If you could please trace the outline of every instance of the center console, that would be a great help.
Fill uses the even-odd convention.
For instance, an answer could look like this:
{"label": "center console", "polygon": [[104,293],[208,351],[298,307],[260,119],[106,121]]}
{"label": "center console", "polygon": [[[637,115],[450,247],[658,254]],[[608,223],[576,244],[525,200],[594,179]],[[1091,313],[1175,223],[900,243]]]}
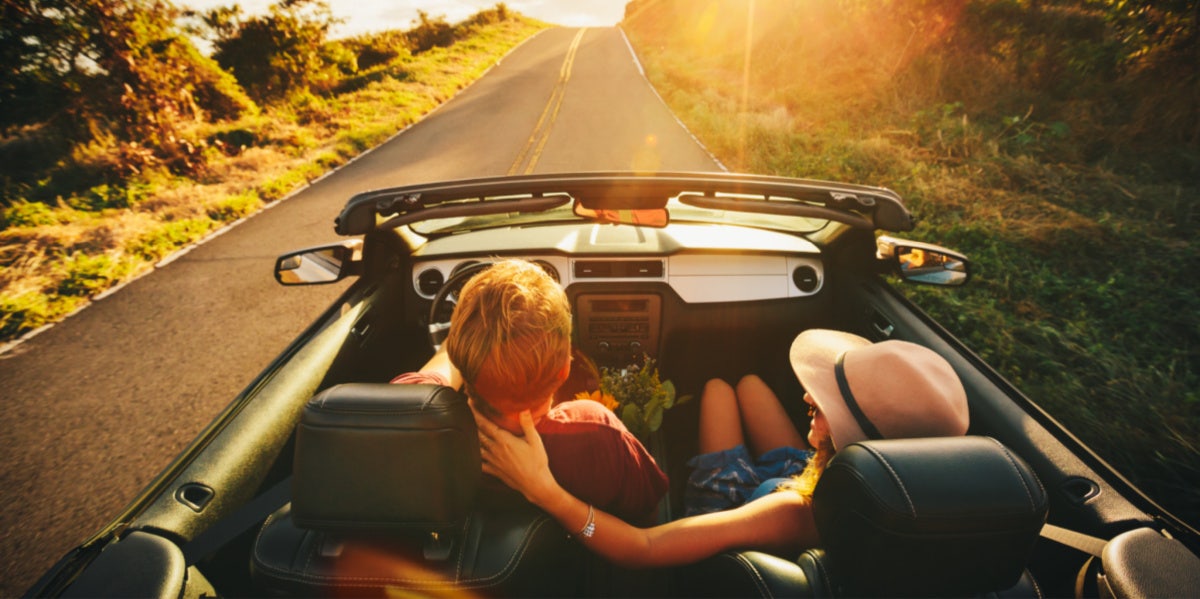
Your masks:
{"label": "center console", "polygon": [[641,361],[642,354],[657,357],[661,324],[661,297],[656,294],[580,294],[576,300],[577,334],[578,346],[600,366],[618,367]]}

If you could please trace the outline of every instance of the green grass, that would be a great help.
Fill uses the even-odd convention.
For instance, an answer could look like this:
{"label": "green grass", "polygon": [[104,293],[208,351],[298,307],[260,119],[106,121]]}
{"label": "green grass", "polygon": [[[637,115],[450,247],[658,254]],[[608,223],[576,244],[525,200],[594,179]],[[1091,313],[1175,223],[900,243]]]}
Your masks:
{"label": "green grass", "polygon": [[87,297],[106,289],[115,281],[119,281],[127,275],[130,269],[128,265],[107,255],[91,255],[83,253],[76,253],[67,258],[62,264],[64,274],[58,285],[57,293],[62,296],[76,296]]}
{"label": "green grass", "polygon": [[256,212],[265,204],[255,192],[246,192],[225,198],[211,205],[207,209],[208,216],[211,220],[219,222],[232,222]]}
{"label": "green grass", "polygon": [[19,333],[27,332],[57,321],[69,314],[86,302],[86,298],[75,296],[60,296],[40,291],[32,291],[21,293],[0,295],[0,333],[9,338]]}
{"label": "green grass", "polygon": [[205,217],[201,218],[192,218],[162,223],[128,242],[125,248],[126,254],[140,258],[147,262],[156,261],[202,237],[220,225],[217,221]]}

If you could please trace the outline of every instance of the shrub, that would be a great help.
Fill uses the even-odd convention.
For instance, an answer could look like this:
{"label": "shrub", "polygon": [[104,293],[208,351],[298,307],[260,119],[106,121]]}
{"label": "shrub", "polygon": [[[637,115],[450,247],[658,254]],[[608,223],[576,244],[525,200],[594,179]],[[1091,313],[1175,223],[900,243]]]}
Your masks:
{"label": "shrub", "polygon": [[435,47],[450,47],[456,39],[456,29],[448,23],[445,16],[430,17],[426,11],[418,10],[418,19],[415,26],[406,33],[413,54],[418,54],[429,50]]}
{"label": "shrub", "polygon": [[214,223],[208,219],[191,218],[165,223],[126,244],[126,251],[143,259],[152,261],[160,259],[175,250],[199,239],[214,227]]}
{"label": "shrub", "polygon": [[249,191],[244,193],[228,197],[208,207],[207,215],[215,221],[226,222],[234,221],[254,213],[264,205],[255,192]]}
{"label": "shrub", "polygon": [[70,296],[66,297],[51,297],[39,291],[30,291],[17,294],[0,293],[0,335],[7,339],[16,337],[59,319],[72,311],[83,302],[84,298]]}
{"label": "shrub", "polygon": [[219,130],[213,133],[206,140],[209,145],[220,149],[225,155],[232,156],[238,155],[248,147],[259,145],[260,140],[256,132],[249,128],[240,126],[235,128]]}
{"label": "shrub", "polygon": [[18,200],[11,206],[5,209],[3,213],[3,222],[4,228],[10,227],[33,227],[59,224],[59,218],[51,208],[42,202],[30,202],[22,200]]}
{"label": "shrub", "polygon": [[82,253],[74,253],[62,263],[64,274],[56,289],[59,295],[88,297],[106,289],[124,277],[128,272],[128,266],[106,255],[89,255]]}
{"label": "shrub", "polygon": [[268,15],[243,17],[237,8],[212,11],[205,19],[216,33],[214,57],[222,66],[230,71],[250,94],[261,101],[276,101],[317,84],[327,89],[333,86],[322,83],[331,78],[330,70],[337,70],[339,61],[353,59],[353,54],[325,50],[325,41],[330,28],[336,23],[328,4],[322,0],[283,0],[270,6]]}

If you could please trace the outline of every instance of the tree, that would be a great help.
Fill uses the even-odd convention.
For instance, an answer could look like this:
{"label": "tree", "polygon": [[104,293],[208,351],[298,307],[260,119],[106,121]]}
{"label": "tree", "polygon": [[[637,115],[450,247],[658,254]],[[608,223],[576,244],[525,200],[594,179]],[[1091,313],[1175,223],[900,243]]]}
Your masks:
{"label": "tree", "polygon": [[325,52],[324,46],[330,28],[339,21],[333,17],[328,4],[323,0],[282,0],[270,7],[268,15],[246,17],[236,7],[216,9],[205,15],[205,21],[214,33],[214,58],[234,75],[252,96],[260,100],[275,100],[317,85],[329,88],[336,77],[336,65]]}
{"label": "tree", "polygon": [[414,20],[414,27],[407,32],[411,49],[414,54],[426,51],[435,47],[447,47],[453,44],[455,40],[456,31],[447,21],[445,16],[430,17],[426,11],[418,10],[418,19]]}
{"label": "tree", "polygon": [[55,13],[67,15],[72,8],[68,2],[51,0],[47,2],[4,0],[0,7],[0,88],[0,126],[5,128],[47,120],[53,114],[63,109],[67,99],[77,91],[78,72],[75,58],[83,41],[73,28],[62,26],[65,20],[52,17]]}
{"label": "tree", "polygon": [[0,27],[0,57],[4,58],[5,82],[0,88],[0,112],[5,126],[45,124],[60,136],[80,142],[109,136],[139,150],[129,154],[129,168],[136,170],[148,162],[160,161],[177,170],[193,169],[196,144],[183,138],[179,124],[185,119],[232,118],[256,109],[232,78],[210,59],[204,57],[174,24],[180,12],[166,0],[3,0],[3,23]]}

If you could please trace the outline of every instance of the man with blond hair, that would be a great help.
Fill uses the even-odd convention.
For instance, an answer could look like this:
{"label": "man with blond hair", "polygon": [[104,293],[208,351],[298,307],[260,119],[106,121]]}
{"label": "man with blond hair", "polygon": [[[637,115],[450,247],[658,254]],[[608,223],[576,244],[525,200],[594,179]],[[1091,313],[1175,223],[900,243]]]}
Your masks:
{"label": "man with blond hair", "polygon": [[520,412],[529,411],[546,448],[550,468],[564,488],[602,509],[633,523],[653,523],[656,506],[667,490],[667,479],[645,448],[610,410],[591,400],[573,400],[554,405],[554,394],[570,375],[572,321],[568,299],[562,288],[538,266],[522,260],[503,260],[476,275],[463,286],[451,319],[451,329],[443,346],[420,371],[397,376],[392,383],[433,383],[463,389],[477,412],[508,431],[521,435]]}

